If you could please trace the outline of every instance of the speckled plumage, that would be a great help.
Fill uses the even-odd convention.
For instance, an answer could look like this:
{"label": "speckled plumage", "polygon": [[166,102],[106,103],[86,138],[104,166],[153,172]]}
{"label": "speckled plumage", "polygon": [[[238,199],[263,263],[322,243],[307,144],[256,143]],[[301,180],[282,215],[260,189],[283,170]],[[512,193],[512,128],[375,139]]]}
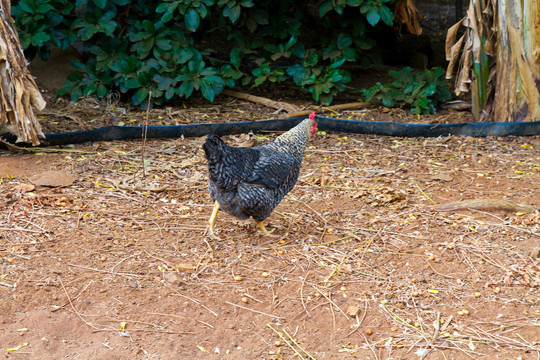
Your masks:
{"label": "speckled plumage", "polygon": [[209,135],[203,145],[209,169],[209,192],[213,200],[218,202],[222,210],[240,219],[245,219],[252,217],[259,222],[267,218],[284,197],[295,185],[300,171],[304,150],[310,134],[310,130],[316,123],[311,119],[306,119],[292,129],[276,138],[272,143],[251,148],[235,147],[228,146],[218,136]]}

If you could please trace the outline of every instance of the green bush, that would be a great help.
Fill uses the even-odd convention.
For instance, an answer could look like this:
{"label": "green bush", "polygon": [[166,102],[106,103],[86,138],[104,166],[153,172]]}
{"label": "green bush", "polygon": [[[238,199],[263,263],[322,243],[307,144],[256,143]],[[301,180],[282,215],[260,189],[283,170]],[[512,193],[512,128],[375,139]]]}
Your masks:
{"label": "green bush", "polygon": [[74,63],[74,73],[69,76],[65,85],[58,91],[58,95],[70,95],[74,101],[83,96],[92,95],[103,97],[113,90],[131,97],[132,103],[145,109],[151,92],[151,104],[161,104],[177,97],[187,98],[197,92],[211,101],[226,87],[232,88],[239,85],[258,86],[266,82],[279,82],[290,81],[323,104],[330,104],[335,96],[350,80],[350,74],[343,68],[346,62],[358,60],[373,44],[366,31],[373,26],[391,26],[394,22],[389,0],[328,0],[324,1],[262,0],[256,3],[251,0],[164,0],[160,1],[122,0],[21,0],[13,3],[12,10],[20,35],[21,43],[29,57],[38,55],[47,60],[51,44],[64,49],[72,45],[84,50],[85,61]]}
{"label": "green bush", "polygon": [[389,75],[396,79],[394,82],[383,85],[378,82],[371,88],[363,91],[367,102],[374,98],[381,100],[384,106],[388,107],[401,106],[406,106],[411,108],[411,113],[416,114],[435,114],[437,103],[447,101],[451,98],[451,94],[448,89],[448,84],[444,77],[445,70],[440,67],[435,68],[434,71],[426,70],[414,73],[409,66],[400,71],[388,71]]}

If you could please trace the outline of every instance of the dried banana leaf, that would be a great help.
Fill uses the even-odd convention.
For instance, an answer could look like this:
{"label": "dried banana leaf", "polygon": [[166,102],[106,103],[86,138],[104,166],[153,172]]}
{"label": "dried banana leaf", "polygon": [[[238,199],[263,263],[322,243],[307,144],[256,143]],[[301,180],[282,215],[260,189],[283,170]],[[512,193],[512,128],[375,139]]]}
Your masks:
{"label": "dried banana leaf", "polygon": [[401,23],[405,25],[409,33],[416,35],[422,35],[422,29],[419,23],[419,12],[415,5],[413,0],[398,0],[395,10],[394,15]]}
{"label": "dried banana leaf", "polygon": [[458,41],[454,43],[446,53],[447,55],[447,59],[449,62],[447,69],[446,75],[446,79],[451,79],[454,71],[454,68],[456,64],[459,59],[459,55],[461,50],[462,45],[466,36],[467,35],[463,35]]}

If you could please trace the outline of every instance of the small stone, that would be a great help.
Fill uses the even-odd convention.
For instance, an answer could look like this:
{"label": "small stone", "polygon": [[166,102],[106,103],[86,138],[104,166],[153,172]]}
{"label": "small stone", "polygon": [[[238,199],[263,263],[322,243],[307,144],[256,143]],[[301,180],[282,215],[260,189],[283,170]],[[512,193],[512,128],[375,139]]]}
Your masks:
{"label": "small stone", "polygon": [[536,247],[531,250],[530,256],[534,259],[540,258],[540,246]]}
{"label": "small stone", "polygon": [[169,283],[174,284],[172,285],[177,285],[179,284],[181,279],[180,279],[179,275],[175,272],[170,272],[170,271],[164,273],[163,278]]}
{"label": "small stone", "polygon": [[73,175],[66,172],[60,171],[48,171],[32,176],[29,180],[34,184],[39,186],[52,187],[62,187],[69,186],[77,179]]}
{"label": "small stone", "polygon": [[436,174],[432,176],[431,177],[432,180],[438,180],[446,182],[449,182],[453,181],[453,177],[452,176],[448,174],[444,174],[440,173],[441,174]]}
{"label": "small stone", "polygon": [[352,305],[347,308],[347,314],[352,317],[356,317],[359,313],[360,312],[360,308],[359,307],[355,305]]}
{"label": "small stone", "polygon": [[177,263],[175,266],[177,271],[182,272],[194,272],[196,268],[196,264],[192,263]]}

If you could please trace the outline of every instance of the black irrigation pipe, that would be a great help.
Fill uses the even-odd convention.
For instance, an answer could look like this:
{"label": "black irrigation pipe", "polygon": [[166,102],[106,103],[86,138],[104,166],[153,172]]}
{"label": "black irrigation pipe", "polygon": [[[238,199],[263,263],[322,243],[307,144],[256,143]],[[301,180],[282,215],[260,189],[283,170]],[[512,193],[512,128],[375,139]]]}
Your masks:
{"label": "black irrigation pipe", "polygon": [[[331,118],[316,116],[319,130],[351,133],[380,135],[402,137],[435,137],[452,135],[459,136],[481,137],[492,136],[531,136],[540,135],[540,121],[516,123],[470,123],[448,124],[418,124],[360,121]],[[306,117],[297,117],[286,119],[277,119],[249,122],[198,124],[166,126],[147,126],[147,138],[161,138],[200,137],[210,134],[225,135],[265,131],[287,131]],[[109,126],[97,129],[65,133],[47,134],[43,141],[43,145],[62,145],[98,141],[128,140],[141,139],[143,127]],[[0,139],[11,143],[15,143],[15,135],[2,135]]]}

